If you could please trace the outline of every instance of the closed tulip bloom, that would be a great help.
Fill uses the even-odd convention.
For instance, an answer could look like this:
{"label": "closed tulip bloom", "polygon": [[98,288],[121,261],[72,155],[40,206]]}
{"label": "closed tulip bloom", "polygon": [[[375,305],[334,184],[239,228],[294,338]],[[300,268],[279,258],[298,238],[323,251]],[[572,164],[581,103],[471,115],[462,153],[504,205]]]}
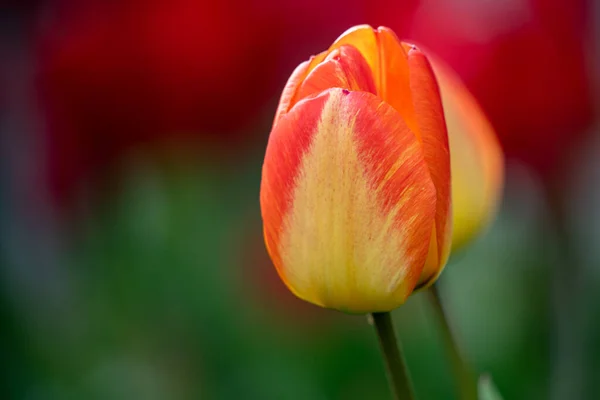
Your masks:
{"label": "closed tulip bloom", "polygon": [[438,86],[427,58],[416,48],[401,43],[389,29],[358,26],[344,33],[329,49],[298,66],[284,89],[275,118],[264,161],[261,189],[261,204],[266,246],[281,278],[298,297],[322,306],[352,312],[388,311],[403,303],[417,285],[424,285],[437,276],[448,258],[451,237],[450,163],[447,134]]}
{"label": "closed tulip bloom", "polygon": [[289,79],[280,99],[264,160],[260,198],[266,246],[280,277],[292,292],[303,299],[321,306],[356,313],[389,311],[402,304],[415,288],[427,286],[435,280],[446,264],[451,248],[452,213],[450,149],[440,89],[428,58],[416,47],[400,42],[392,31],[384,27],[357,26],[342,34],[328,50],[299,65]]}

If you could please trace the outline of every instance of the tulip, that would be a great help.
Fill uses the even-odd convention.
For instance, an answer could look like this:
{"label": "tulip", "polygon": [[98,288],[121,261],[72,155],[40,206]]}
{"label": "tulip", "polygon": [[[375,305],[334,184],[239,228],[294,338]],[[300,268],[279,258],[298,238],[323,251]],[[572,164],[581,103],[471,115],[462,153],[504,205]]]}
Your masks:
{"label": "tulip", "polygon": [[418,48],[400,42],[390,29],[382,27],[375,30],[367,26],[358,26],[347,31],[326,51],[299,65],[293,73],[284,89],[274,121],[264,160],[260,197],[266,246],[279,275],[290,290],[300,298],[321,306],[356,313],[390,311],[404,302],[417,285],[426,286],[437,277],[448,259],[451,240],[450,160],[446,127],[438,85],[427,57]]}
{"label": "tulip", "polygon": [[440,274],[452,249],[457,249],[472,241],[490,221],[497,207],[503,175],[502,155],[492,128],[480,107],[455,74],[440,60],[431,58],[415,47],[399,41],[392,31],[384,27],[357,26],[347,31],[326,51],[299,65],[293,73],[283,91],[265,154],[260,197],[267,250],[283,282],[299,297],[320,306],[354,312],[388,311],[402,304],[415,289],[429,286]]}

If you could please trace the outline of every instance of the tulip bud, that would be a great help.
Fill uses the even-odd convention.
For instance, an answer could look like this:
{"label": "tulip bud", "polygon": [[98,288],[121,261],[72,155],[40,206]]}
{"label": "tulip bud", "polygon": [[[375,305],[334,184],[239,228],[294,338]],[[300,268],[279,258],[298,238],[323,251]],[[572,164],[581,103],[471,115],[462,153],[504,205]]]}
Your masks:
{"label": "tulip bud", "polygon": [[282,94],[271,132],[263,166],[260,199],[267,250],[282,280],[298,297],[321,306],[356,313],[390,311],[403,303],[416,287],[425,287],[435,280],[446,263],[450,252],[452,223],[450,153],[442,100],[437,81],[427,57],[416,47],[400,42],[390,29],[357,26],[342,34],[328,50],[299,65],[290,78]]}

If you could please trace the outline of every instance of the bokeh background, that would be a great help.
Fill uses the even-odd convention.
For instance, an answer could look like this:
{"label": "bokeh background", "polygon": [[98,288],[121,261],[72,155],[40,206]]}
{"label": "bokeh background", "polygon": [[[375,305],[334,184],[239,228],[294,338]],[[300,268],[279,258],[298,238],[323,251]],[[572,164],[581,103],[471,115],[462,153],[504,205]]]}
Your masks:
{"label": "bokeh background", "polygon": [[[295,65],[325,48],[351,24],[389,25],[404,39],[415,41],[436,52],[458,72],[485,110],[498,133],[507,157],[507,178],[502,208],[494,224],[473,246],[454,256],[438,283],[459,342],[478,371],[490,373],[505,399],[597,399],[600,374],[600,261],[599,2],[594,0],[303,0],[114,0],[3,0],[0,9],[0,396],[4,399],[274,399],[388,399],[389,394],[375,336],[365,318],[324,310],[299,301],[280,282],[263,246],[258,198],[262,159],[279,93]],[[455,399],[450,367],[432,311],[420,294],[393,313],[420,400]]]}

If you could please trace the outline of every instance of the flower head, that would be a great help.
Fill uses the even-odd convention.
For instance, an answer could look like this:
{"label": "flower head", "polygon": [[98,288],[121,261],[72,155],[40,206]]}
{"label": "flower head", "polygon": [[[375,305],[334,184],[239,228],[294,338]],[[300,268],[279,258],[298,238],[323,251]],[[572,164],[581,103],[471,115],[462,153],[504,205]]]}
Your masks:
{"label": "flower head", "polygon": [[446,122],[438,83],[427,56],[415,46],[400,42],[392,31],[384,27],[376,29],[365,25],[352,28],[340,36],[329,49],[300,64],[289,79],[280,99],[264,160],[260,197],[266,246],[281,278],[298,297],[322,306],[352,312],[388,311],[402,304],[415,288],[426,286],[435,280],[445,265],[450,252],[452,227],[450,153]]}

